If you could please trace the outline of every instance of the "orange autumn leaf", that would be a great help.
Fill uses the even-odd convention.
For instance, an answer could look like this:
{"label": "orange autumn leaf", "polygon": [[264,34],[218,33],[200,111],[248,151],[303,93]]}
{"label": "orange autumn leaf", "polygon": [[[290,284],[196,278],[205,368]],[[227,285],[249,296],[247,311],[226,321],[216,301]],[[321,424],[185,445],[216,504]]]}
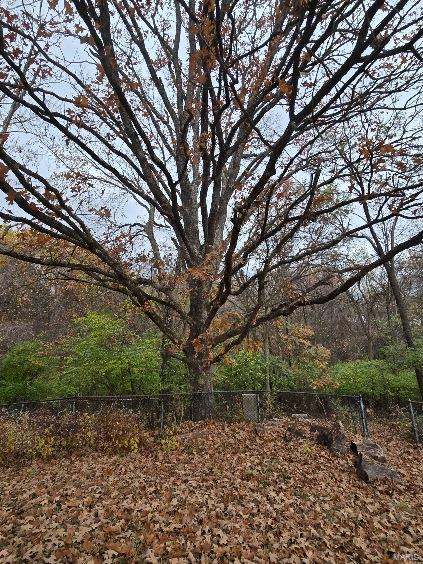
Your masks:
{"label": "orange autumn leaf", "polygon": [[292,92],[292,85],[291,85],[286,82],[282,80],[280,80],[279,83],[279,89],[282,94],[285,95],[289,96]]}
{"label": "orange autumn leaf", "polygon": [[66,15],[71,16],[72,16],[74,12],[71,2],[68,0],[64,0],[64,10]]}
{"label": "orange autumn leaf", "polygon": [[9,167],[6,167],[8,166],[1,163],[0,164],[0,180],[5,180],[6,177],[9,171]]}
{"label": "orange autumn leaf", "polygon": [[393,155],[396,153],[395,149],[392,145],[388,144],[387,144],[380,146],[380,153],[383,154],[389,154]]}
{"label": "orange autumn leaf", "polygon": [[12,190],[8,192],[6,196],[6,201],[7,199],[8,203],[13,204],[15,200],[18,195],[18,194],[16,191]]}
{"label": "orange autumn leaf", "polygon": [[84,95],[80,95],[74,99],[74,104],[79,107],[82,108],[88,108],[89,106],[89,102],[88,98]]}

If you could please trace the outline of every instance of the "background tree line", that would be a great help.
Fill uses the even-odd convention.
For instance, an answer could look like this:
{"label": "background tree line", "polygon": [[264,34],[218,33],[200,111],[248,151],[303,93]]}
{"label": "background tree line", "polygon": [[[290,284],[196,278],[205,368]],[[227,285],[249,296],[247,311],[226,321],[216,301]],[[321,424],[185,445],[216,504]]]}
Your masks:
{"label": "background tree line", "polygon": [[[0,319],[2,330],[0,345],[0,401],[4,402],[74,395],[156,394],[188,390],[186,364],[167,354],[168,342],[146,316],[139,313],[130,301],[115,293],[47,276],[37,266],[3,257],[0,264]],[[423,283],[420,253],[408,253],[398,261],[398,278],[412,326],[416,345],[413,351],[407,348],[397,307],[384,268],[374,271],[352,290],[328,304],[304,308],[286,320],[277,320],[252,333],[244,343],[225,357],[214,370],[214,386],[218,389],[265,389],[267,383],[274,389],[318,390],[349,394],[362,393],[373,399],[396,400],[419,396],[413,367],[423,364]],[[243,314],[244,303],[240,299],[228,313],[230,319]]]}

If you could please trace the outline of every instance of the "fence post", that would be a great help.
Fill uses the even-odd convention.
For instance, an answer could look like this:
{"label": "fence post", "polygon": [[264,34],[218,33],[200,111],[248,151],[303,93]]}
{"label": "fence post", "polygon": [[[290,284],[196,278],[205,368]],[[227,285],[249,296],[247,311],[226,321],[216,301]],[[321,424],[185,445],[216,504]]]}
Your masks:
{"label": "fence post", "polygon": [[415,441],[417,446],[421,446],[416,419],[412,400],[410,399],[409,398],[408,403],[412,427]]}
{"label": "fence post", "polygon": [[244,418],[245,421],[254,422],[260,422],[260,416],[259,393],[242,393],[242,399]]}
{"label": "fence post", "polygon": [[162,398],[161,400],[161,405],[160,422],[160,430],[163,431],[164,425],[164,402]]}
{"label": "fence post", "polygon": [[368,425],[367,418],[366,410],[364,402],[362,395],[360,395],[359,398],[359,403],[360,415],[362,427],[362,434],[364,438],[367,438],[369,435]]}

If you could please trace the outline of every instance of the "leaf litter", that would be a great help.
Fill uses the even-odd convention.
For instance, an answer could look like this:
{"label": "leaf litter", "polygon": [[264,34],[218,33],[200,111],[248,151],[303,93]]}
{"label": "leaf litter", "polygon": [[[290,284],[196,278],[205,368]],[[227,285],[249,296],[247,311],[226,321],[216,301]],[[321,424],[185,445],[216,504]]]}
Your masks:
{"label": "leaf litter", "polygon": [[105,563],[275,562],[309,563],[316,562],[391,562],[402,559],[423,559],[423,477],[421,452],[400,436],[393,426],[378,426],[373,435],[386,449],[388,460],[398,471],[401,478],[398,483],[384,481],[368,484],[357,479],[350,455],[339,455],[303,439],[285,443],[287,420],[275,425],[266,425],[264,433],[256,434],[248,423],[185,423],[175,430],[175,448],[165,450],[153,435],[156,447],[149,451],[116,456],[95,453],[34,462],[28,466],[2,469],[0,480],[0,563],[46,562]]}

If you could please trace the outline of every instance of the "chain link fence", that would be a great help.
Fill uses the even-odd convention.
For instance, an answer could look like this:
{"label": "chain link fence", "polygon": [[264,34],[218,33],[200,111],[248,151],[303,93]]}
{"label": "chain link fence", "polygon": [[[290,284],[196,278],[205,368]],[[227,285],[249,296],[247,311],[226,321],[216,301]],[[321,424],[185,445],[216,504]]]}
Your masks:
{"label": "chain link fence", "polygon": [[264,418],[278,417],[302,413],[307,414],[309,417],[326,420],[334,419],[341,420],[347,428],[355,432],[361,432],[363,436],[367,437],[369,432],[366,408],[362,396],[357,396],[341,395],[325,393],[292,391],[275,391],[270,394],[270,397],[264,393],[262,402],[264,415]]}
{"label": "chain link fence", "polygon": [[[308,392],[276,391],[269,392],[259,391],[237,390],[239,391],[215,391],[206,399],[202,393],[186,393],[164,394],[153,396],[142,395],[126,396],[87,396],[70,397],[47,400],[19,402],[11,403],[0,407],[12,413],[48,411],[55,414],[66,412],[77,413],[90,413],[103,409],[120,409],[129,410],[137,413],[145,425],[151,428],[163,428],[169,425],[177,425],[184,421],[199,419],[210,419],[229,422],[242,421],[260,422],[292,415],[296,413],[304,413],[311,417],[325,420],[340,419],[349,428],[355,432],[361,431],[364,436],[368,436],[368,426],[365,406],[361,396],[346,396]],[[196,406],[204,403],[208,408],[198,417]]]}
{"label": "chain link fence", "polygon": [[[369,436],[368,416],[364,400],[361,396],[354,396],[294,391],[258,391],[239,390],[235,391],[215,391],[211,394],[212,401],[207,402],[207,411],[203,413],[201,419],[210,419],[229,422],[242,421],[259,422],[303,413],[312,418],[324,420],[341,420],[347,428],[356,433],[360,432],[365,437]],[[170,425],[177,425],[185,421],[199,419],[195,414],[195,405],[203,403],[204,393],[176,393],[152,396],[144,395],[122,396],[78,396],[46,400],[18,402],[0,405],[0,408],[12,413],[47,411],[58,415],[63,412],[80,413],[90,413],[104,409],[122,409],[137,413],[144,424],[150,428],[163,428]],[[395,417],[400,418],[409,429],[408,433],[417,446],[423,446],[423,403],[409,399],[406,405],[398,406]]]}

